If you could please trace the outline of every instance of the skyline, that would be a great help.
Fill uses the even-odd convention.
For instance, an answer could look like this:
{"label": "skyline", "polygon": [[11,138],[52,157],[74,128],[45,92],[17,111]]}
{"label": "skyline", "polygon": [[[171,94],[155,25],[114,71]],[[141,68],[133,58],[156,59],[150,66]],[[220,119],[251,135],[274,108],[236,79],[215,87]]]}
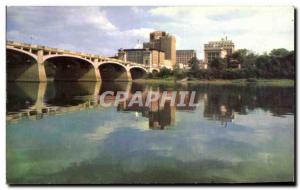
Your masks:
{"label": "skyline", "polygon": [[276,48],[285,48],[289,50],[294,50],[294,8],[290,6],[280,7],[130,7],[125,7],[7,7],[7,40],[13,40],[36,44],[40,44],[52,47],[84,52],[98,54],[108,56],[114,56],[119,48],[133,48],[140,47],[143,42],[149,41],[149,33],[156,30],[163,30],[175,36],[177,41],[177,49],[195,49],[197,52],[197,57],[203,60],[203,45],[209,41],[216,41],[226,36],[235,43],[236,49],[245,48],[260,53]]}

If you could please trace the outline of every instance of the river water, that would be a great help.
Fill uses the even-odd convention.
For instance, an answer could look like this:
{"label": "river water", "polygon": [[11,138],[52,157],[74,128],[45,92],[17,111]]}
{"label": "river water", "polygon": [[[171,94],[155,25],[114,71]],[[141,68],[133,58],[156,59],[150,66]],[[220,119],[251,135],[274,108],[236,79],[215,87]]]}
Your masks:
{"label": "river water", "polygon": [[[174,183],[242,183],[265,182],[287,182],[294,181],[294,125],[295,95],[293,87],[244,85],[182,84],[147,84],[119,82],[81,83],[58,82],[54,83],[20,83],[7,83],[7,115],[6,138],[7,182],[11,184],[75,184]],[[129,107],[126,101],[114,106],[103,107],[99,103],[99,95],[108,90],[117,91],[125,91],[133,94],[137,91],[146,92],[150,89],[161,92],[166,91],[171,92],[183,90],[188,91],[196,91],[195,100],[198,106],[174,106],[167,102],[162,106],[155,104],[149,107],[136,105]],[[114,100],[113,96],[106,99],[107,103]]]}

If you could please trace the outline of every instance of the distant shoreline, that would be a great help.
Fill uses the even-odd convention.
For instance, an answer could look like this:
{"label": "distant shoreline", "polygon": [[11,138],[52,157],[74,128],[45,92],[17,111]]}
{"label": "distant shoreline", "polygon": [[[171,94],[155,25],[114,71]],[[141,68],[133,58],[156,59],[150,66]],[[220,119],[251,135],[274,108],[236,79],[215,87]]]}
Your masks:
{"label": "distant shoreline", "polygon": [[251,81],[251,82],[246,79],[230,79],[232,80],[226,79],[219,79],[209,80],[199,79],[185,80],[187,81],[176,80],[172,78],[168,78],[164,79],[162,78],[158,78],[156,79],[140,79],[134,80],[134,82],[141,83],[147,83],[152,84],[150,83],[165,84],[210,84],[221,85],[225,84],[242,85],[253,84],[261,86],[293,86],[295,85],[295,81],[291,79],[255,79],[255,81]]}

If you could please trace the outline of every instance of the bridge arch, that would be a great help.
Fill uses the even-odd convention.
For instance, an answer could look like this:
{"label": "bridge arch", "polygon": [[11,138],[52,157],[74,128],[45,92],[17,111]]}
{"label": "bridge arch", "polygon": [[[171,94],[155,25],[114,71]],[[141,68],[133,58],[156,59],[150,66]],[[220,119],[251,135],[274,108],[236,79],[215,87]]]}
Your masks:
{"label": "bridge arch", "polygon": [[159,72],[159,69],[158,69],[153,68],[149,71],[154,74]]}
{"label": "bridge arch", "polygon": [[144,78],[146,76],[147,72],[148,71],[144,68],[140,66],[133,66],[129,69],[132,79],[132,80]]}
{"label": "bridge arch", "polygon": [[43,57],[43,60],[45,65],[46,73],[48,80],[73,81],[97,81],[97,75],[96,70],[92,61],[81,57],[80,56],[64,54],[54,54],[52,55],[47,55]]}
{"label": "bridge arch", "polygon": [[90,60],[79,56],[66,54],[53,54],[51,55],[45,55],[43,58],[43,60],[44,62],[48,60],[49,59],[59,57],[66,57],[80,59],[89,63],[93,65],[95,64]]}
{"label": "bridge arch", "polygon": [[10,81],[39,81],[39,71],[37,61],[37,56],[32,53],[28,51],[12,47],[6,47],[6,62],[7,80]]}
{"label": "bridge arch", "polygon": [[107,61],[103,62],[100,62],[97,67],[99,70],[102,82],[103,81],[127,81],[132,80],[131,77],[130,72],[129,72],[127,67],[121,63],[112,61]]}
{"label": "bridge arch", "polygon": [[37,55],[34,54],[29,51],[28,51],[21,49],[16,48],[7,46],[6,49],[7,50],[15,51],[21,53],[25,54],[29,56],[34,59],[35,59],[36,62],[37,60]]}

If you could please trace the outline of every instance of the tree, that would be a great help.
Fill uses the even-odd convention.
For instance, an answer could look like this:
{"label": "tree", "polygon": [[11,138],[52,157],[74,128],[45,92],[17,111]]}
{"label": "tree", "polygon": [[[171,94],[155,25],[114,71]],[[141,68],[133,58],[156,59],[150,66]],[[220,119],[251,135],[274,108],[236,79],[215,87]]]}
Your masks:
{"label": "tree", "polygon": [[[178,68],[171,70],[163,67],[157,76],[162,78],[166,78],[173,75],[176,79],[180,79],[188,76],[192,78],[205,79],[228,79],[251,78],[284,78],[295,79],[295,56],[294,51],[289,51],[283,48],[278,49],[273,49],[271,52],[258,55],[246,49],[238,50],[226,59],[217,58],[210,62],[210,68],[206,70],[200,70],[198,61],[195,57],[189,61],[191,68],[189,72],[184,71]],[[242,68],[238,69],[235,67],[231,67],[235,64],[241,64]]]}
{"label": "tree", "polygon": [[229,57],[229,61],[236,61],[239,65],[240,63],[243,68],[249,68],[254,67],[256,60],[257,56],[251,51],[246,49],[240,49],[235,52],[230,56]]}
{"label": "tree", "polygon": [[172,70],[165,67],[164,67],[160,69],[160,71],[157,76],[159,77],[166,78],[172,75],[173,75]]}
{"label": "tree", "polygon": [[199,64],[199,60],[195,57],[194,57],[189,60],[189,64],[191,68],[190,70],[193,71],[198,71],[200,69]]}
{"label": "tree", "polygon": [[174,69],[173,72],[174,77],[177,79],[181,79],[187,77],[187,73],[183,70],[181,69]]}
{"label": "tree", "polygon": [[281,48],[277,49],[273,49],[270,53],[269,55],[272,57],[284,57],[288,55],[289,53],[289,51],[284,48]]}
{"label": "tree", "polygon": [[210,67],[213,69],[222,70],[226,68],[226,61],[223,59],[219,58],[215,58],[215,60],[214,58],[210,64]]}
{"label": "tree", "polygon": [[289,52],[288,50],[282,48],[280,49],[275,49],[271,51],[269,55],[270,55],[272,64],[271,71],[276,78],[292,78],[294,77],[295,65],[294,55],[294,51]]}

